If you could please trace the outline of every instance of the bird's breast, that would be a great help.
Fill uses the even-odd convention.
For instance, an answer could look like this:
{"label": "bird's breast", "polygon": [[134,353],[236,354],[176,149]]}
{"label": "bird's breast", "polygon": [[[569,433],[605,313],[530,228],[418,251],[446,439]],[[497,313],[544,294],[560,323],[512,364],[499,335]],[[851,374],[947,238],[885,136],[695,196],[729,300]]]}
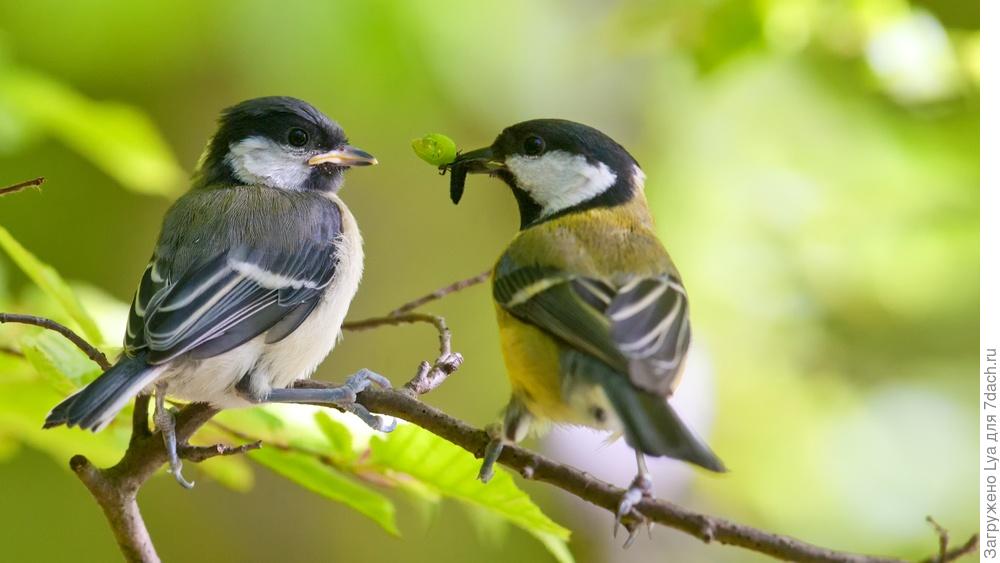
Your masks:
{"label": "bird's breast", "polygon": [[329,198],[340,207],[342,218],[342,231],[336,242],[337,266],[334,277],[317,307],[298,329],[281,341],[268,345],[263,354],[261,364],[270,373],[270,383],[273,388],[284,388],[296,380],[309,377],[332,349],[339,339],[342,325],[362,278],[364,257],[362,238],[355,219],[343,202],[333,195]]}

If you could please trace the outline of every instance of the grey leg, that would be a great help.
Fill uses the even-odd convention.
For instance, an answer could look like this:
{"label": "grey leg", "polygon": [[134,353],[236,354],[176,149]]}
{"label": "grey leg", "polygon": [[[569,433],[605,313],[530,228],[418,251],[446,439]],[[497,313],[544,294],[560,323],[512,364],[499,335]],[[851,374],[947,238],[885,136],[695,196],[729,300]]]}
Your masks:
{"label": "grey leg", "polygon": [[484,483],[488,482],[493,476],[493,468],[502,453],[504,446],[508,444],[513,445],[524,439],[530,427],[532,418],[523,402],[516,397],[512,396],[505,410],[502,427],[498,424],[492,424],[485,429],[491,439],[485,448],[483,461],[477,478]]}
{"label": "grey leg", "polygon": [[[641,500],[652,496],[653,483],[645,462],[644,454],[637,450],[636,456],[638,471],[637,475],[623,496],[618,508],[615,519],[613,531],[616,537],[622,520]],[[629,530],[629,535],[623,547],[629,547],[634,540],[638,527]]]}
{"label": "grey leg", "polygon": [[485,429],[491,439],[485,449],[483,461],[477,478],[484,483],[489,482],[494,473],[493,468],[495,464],[502,452],[505,444],[502,431],[499,424],[491,424]]}
{"label": "grey leg", "polygon": [[255,402],[292,403],[319,403],[336,405],[354,414],[375,430],[383,432],[390,432],[395,428],[396,422],[393,418],[387,422],[385,418],[372,414],[363,406],[356,402],[357,394],[368,388],[373,383],[384,388],[391,388],[391,382],[383,376],[366,369],[362,369],[350,377],[342,386],[330,388],[296,388],[272,389],[264,397],[256,399]]}
{"label": "grey leg", "polygon": [[170,472],[181,486],[190,490],[195,484],[186,480],[182,474],[182,465],[177,453],[177,446],[174,415],[165,407],[166,385],[161,383],[156,386],[155,400],[154,423],[161,432],[168,457]]}

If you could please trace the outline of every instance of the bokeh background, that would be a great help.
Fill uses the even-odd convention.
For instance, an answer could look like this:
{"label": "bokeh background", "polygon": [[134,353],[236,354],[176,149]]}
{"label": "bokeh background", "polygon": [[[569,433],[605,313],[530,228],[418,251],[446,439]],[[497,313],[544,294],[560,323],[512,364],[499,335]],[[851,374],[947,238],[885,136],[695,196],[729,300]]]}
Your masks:
{"label": "bokeh background", "polygon": [[[181,191],[221,108],[250,97],[284,93],[309,100],[342,124],[355,144],[377,155],[382,165],[351,174],[343,194],[366,234],[367,272],[351,317],[377,315],[425,292],[487,268],[516,229],[516,209],[506,189],[483,178],[471,179],[461,207],[449,204],[446,181],[410,153],[409,140],[432,131],[447,133],[468,149],[488,144],[503,126],[534,117],[561,117],[593,124],[629,148],[648,174],[647,191],[663,238],[680,268],[691,296],[698,352],[677,401],[733,471],[719,478],[667,461],[658,464],[657,494],[693,507],[833,547],[914,557],[932,554],[936,539],[923,518],[930,513],[959,537],[975,528],[975,383],[978,318],[979,13],[977,1],[792,0],[408,2],[376,1],[78,2],[1,0],[0,5],[0,185],[45,175],[46,187],[0,200],[0,224],[66,277],[88,288],[85,302],[122,322],[112,300],[129,301],[170,201]],[[404,561],[549,561],[551,556],[523,531],[488,534],[462,506],[450,502],[430,516],[401,506],[402,538],[392,537],[356,513],[258,469],[253,489],[240,494],[207,479],[187,493],[166,477],[150,481],[139,500],[165,560]],[[34,433],[0,425],[0,559],[14,561],[108,561],[119,557],[102,515],[78,481]],[[488,293],[482,285],[429,307],[447,317],[467,364],[426,400],[475,425],[491,423],[508,397]],[[702,543],[662,527],[625,553],[610,540],[611,518],[547,487],[524,483],[548,514],[574,531],[571,547],[579,561],[757,561],[751,553]],[[349,335],[318,373],[331,381],[366,366],[404,383],[419,360],[434,356],[435,335],[421,326]],[[625,485],[632,469],[627,450],[600,445],[601,437],[560,432],[531,444]],[[37,290],[0,255],[0,295],[12,307],[45,312]],[[138,115],[148,119],[149,131],[124,131],[116,122]],[[91,435],[59,430],[84,445]]]}

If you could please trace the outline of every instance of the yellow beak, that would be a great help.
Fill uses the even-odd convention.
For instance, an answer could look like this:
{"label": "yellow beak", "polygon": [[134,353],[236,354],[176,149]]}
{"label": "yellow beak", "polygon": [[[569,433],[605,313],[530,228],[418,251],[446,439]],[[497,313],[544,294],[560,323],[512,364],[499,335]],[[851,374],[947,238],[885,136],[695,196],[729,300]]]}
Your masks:
{"label": "yellow beak", "polygon": [[377,159],[370,154],[356,147],[349,145],[344,145],[338,149],[325,153],[314,156],[308,160],[308,164],[312,166],[328,163],[346,167],[368,166],[378,164]]}

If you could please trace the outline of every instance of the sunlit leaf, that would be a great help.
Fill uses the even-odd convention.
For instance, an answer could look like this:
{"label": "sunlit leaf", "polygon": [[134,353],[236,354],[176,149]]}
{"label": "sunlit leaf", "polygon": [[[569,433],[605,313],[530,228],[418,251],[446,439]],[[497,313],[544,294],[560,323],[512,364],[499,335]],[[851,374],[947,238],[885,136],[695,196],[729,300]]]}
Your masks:
{"label": "sunlit leaf", "polygon": [[399,534],[395,519],[395,507],[388,498],[356,482],[330,467],[311,455],[266,447],[249,453],[251,459],[310,490],[333,500],[344,504],[369,517],[389,533],[395,535]]}
{"label": "sunlit leaf", "polygon": [[317,411],[314,416],[314,420],[329,442],[332,449],[330,455],[342,462],[347,463],[356,460],[357,454],[353,447],[353,439],[349,429],[344,425],[333,419],[330,415],[323,411]]}
{"label": "sunlit leaf", "polygon": [[561,561],[571,561],[568,551],[554,548],[557,544],[565,546],[570,534],[568,530],[548,518],[526,493],[518,488],[510,474],[498,468],[492,480],[485,485],[475,478],[481,462],[465,450],[419,427],[412,425],[401,425],[384,440],[372,439],[372,462],[376,464],[414,477],[446,496],[476,505],[527,531],[542,541],[554,556]]}
{"label": "sunlit leaf", "polygon": [[93,319],[89,316],[69,286],[53,268],[42,262],[20,244],[7,230],[0,226],[0,246],[23,271],[33,281],[50,297],[60,304],[65,311],[80,327],[87,339],[94,343],[101,343],[103,339],[101,333]]}
{"label": "sunlit leaf", "polygon": [[55,389],[67,393],[72,391],[91,381],[101,374],[102,369],[74,345],[59,334],[49,331],[43,331],[36,334],[24,336],[21,341],[21,349],[26,358],[43,378]]}
{"label": "sunlit leaf", "polygon": [[132,107],[110,102],[97,102],[87,98],[60,82],[41,74],[20,69],[6,68],[0,75],[0,110],[7,108],[21,120],[26,121],[63,142],[87,158],[126,187],[140,192],[154,194],[169,194],[175,192],[183,183],[185,175],[169,148],[147,116]]}
{"label": "sunlit leaf", "polygon": [[42,423],[48,411],[66,395],[36,381],[24,381],[8,382],[0,378],[0,427],[6,435],[15,436],[22,443],[49,454],[59,466],[68,468],[66,461],[75,454],[85,454],[91,461],[100,466],[110,465],[119,459],[127,444],[130,428],[127,423],[115,423],[98,433],[85,432],[75,428],[71,429],[61,427],[47,430],[42,428]]}
{"label": "sunlit leaf", "polygon": [[247,492],[252,488],[254,481],[253,472],[245,458],[239,455],[232,456],[218,456],[199,463],[196,465],[204,474],[228,488],[240,492]]}

